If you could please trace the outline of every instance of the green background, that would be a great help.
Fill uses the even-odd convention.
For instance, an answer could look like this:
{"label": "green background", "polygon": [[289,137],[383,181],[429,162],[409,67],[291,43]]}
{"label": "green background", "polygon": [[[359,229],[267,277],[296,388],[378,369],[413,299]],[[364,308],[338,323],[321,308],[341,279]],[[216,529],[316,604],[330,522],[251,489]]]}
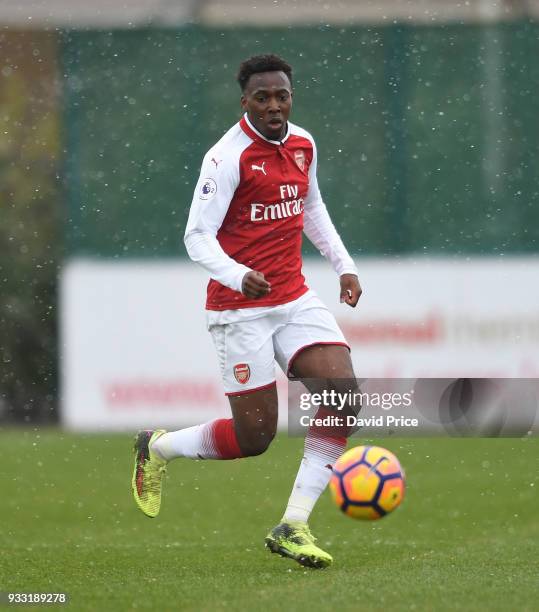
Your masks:
{"label": "green background", "polygon": [[240,116],[238,87],[234,78],[240,61],[253,54],[270,51],[280,53],[293,65],[296,96],[292,119],[310,131],[318,142],[320,185],[333,218],[349,249],[357,255],[407,252],[492,254],[537,251],[539,229],[537,154],[539,147],[539,132],[534,109],[539,95],[539,27],[523,22],[493,26],[297,28],[211,30],[199,26],[180,30],[148,30],[105,32],[71,32],[64,36],[61,51],[65,77],[65,125],[68,148],[66,174],[69,205],[69,249],[72,254],[158,256],[184,255],[181,239],[203,155]]}

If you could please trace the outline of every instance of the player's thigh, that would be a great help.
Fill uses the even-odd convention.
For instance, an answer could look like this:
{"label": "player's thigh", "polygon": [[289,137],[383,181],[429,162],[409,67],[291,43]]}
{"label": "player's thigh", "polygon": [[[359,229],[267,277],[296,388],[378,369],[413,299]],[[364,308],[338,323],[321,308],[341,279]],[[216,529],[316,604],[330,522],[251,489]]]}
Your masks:
{"label": "player's thigh", "polygon": [[314,344],[300,351],[295,357],[290,365],[290,374],[295,378],[303,379],[308,378],[335,379],[347,379],[354,378],[354,371],[348,347],[340,345],[320,344]]}
{"label": "player's thigh", "polygon": [[335,345],[313,345],[300,352],[295,358],[291,366],[291,377],[302,381],[311,393],[321,393],[326,390],[332,390],[344,395],[357,391],[358,385],[354,373],[349,351],[347,347]]}

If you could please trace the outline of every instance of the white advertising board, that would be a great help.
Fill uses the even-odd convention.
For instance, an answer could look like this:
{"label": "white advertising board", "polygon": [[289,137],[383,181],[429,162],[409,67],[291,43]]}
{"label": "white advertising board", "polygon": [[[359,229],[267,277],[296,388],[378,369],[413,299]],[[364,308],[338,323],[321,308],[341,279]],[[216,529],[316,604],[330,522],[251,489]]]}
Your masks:
{"label": "white advertising board", "polygon": [[[186,261],[111,261],[73,260],[64,268],[61,285],[62,389],[62,423],[75,430],[133,430],[143,427],[179,427],[229,415],[228,402],[222,391],[220,374],[210,335],[205,326],[204,298],[207,279],[204,270]],[[335,315],[351,345],[356,376],[385,378],[450,377],[539,377],[539,258],[489,259],[398,259],[366,259],[357,261],[364,293],[356,310],[339,303],[339,280],[324,260],[307,261],[303,269],[308,282]],[[286,381],[282,375],[279,379],[279,397],[286,399]],[[286,403],[282,401],[281,424],[286,422]]]}

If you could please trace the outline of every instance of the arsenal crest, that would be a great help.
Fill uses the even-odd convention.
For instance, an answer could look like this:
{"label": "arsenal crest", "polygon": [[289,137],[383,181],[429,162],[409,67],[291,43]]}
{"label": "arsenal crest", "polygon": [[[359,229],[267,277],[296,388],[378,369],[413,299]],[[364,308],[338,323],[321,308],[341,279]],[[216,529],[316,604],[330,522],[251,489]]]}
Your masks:
{"label": "arsenal crest", "polygon": [[302,150],[298,150],[294,152],[295,161],[296,163],[302,172],[304,171],[305,167],[305,152]]}
{"label": "arsenal crest", "polygon": [[242,363],[244,364],[236,364],[233,369],[236,380],[241,384],[246,384],[250,377],[250,369],[248,364]]}

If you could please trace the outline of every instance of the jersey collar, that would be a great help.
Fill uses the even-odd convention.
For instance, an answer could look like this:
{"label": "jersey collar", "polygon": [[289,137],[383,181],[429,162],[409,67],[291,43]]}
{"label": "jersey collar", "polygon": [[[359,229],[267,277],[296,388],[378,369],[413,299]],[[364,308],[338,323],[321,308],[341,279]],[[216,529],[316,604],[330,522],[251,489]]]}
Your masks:
{"label": "jersey collar", "polygon": [[252,139],[256,141],[260,141],[268,143],[279,146],[287,140],[290,134],[290,126],[288,121],[286,133],[282,140],[271,140],[266,138],[253,126],[248,117],[246,112],[240,121],[240,126],[243,131]]}

